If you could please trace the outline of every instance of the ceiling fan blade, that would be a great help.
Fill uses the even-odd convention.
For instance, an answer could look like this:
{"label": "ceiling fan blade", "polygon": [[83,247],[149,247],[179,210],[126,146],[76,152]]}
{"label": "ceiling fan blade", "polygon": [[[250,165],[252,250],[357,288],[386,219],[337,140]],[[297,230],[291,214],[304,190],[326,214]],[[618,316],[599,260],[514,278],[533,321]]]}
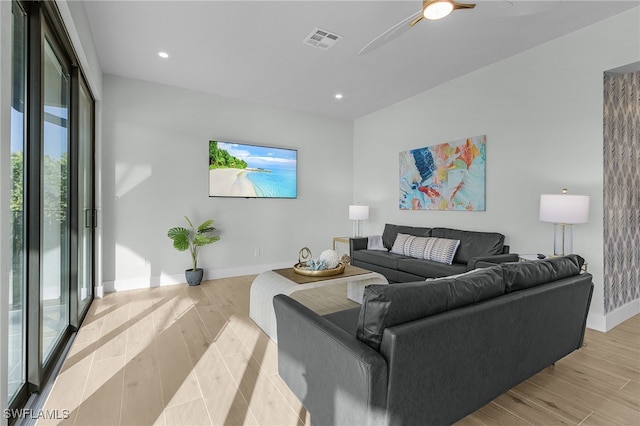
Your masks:
{"label": "ceiling fan blade", "polygon": [[425,19],[424,18],[423,14],[419,14],[421,15],[409,23],[409,27],[412,27],[423,19]]}
{"label": "ceiling fan blade", "polygon": [[453,2],[453,10],[466,9],[471,9],[475,8],[476,4],[469,4]]}
{"label": "ceiling fan blade", "polygon": [[417,21],[422,15],[422,11],[418,11],[387,30],[372,40],[359,51],[359,55],[364,55],[380,47],[385,44],[390,40],[405,32],[411,28],[409,24],[414,21]]}

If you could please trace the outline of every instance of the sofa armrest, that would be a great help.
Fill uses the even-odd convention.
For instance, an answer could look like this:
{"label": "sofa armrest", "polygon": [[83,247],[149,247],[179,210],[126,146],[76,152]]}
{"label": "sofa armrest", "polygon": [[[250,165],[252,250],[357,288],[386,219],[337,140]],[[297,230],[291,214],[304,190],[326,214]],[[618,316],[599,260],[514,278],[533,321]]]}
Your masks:
{"label": "sofa armrest", "polygon": [[482,256],[474,257],[470,259],[467,265],[467,269],[471,270],[475,269],[479,267],[486,267],[488,263],[494,264],[498,264],[508,262],[518,262],[519,258],[518,254],[514,253],[509,254],[505,254],[486,256]]}
{"label": "sofa armrest", "polygon": [[368,243],[368,238],[364,237],[360,237],[356,238],[351,238],[349,239],[350,249],[350,254],[351,254],[356,250],[363,250],[367,249]]}
{"label": "sofa armrest", "polygon": [[281,377],[310,413],[312,424],[334,424],[373,425],[384,424],[387,392],[387,363],[381,354],[329,321],[288,296],[278,294],[273,300],[277,322],[278,344],[278,370]]}

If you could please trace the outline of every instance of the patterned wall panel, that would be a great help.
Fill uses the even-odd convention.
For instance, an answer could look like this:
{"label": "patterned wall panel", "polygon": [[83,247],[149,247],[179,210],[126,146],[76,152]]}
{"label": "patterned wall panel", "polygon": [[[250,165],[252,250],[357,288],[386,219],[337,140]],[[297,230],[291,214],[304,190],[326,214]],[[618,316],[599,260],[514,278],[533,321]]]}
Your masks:
{"label": "patterned wall panel", "polygon": [[640,71],[621,75],[605,75],[604,82],[604,275],[604,294],[605,314],[640,297]]}

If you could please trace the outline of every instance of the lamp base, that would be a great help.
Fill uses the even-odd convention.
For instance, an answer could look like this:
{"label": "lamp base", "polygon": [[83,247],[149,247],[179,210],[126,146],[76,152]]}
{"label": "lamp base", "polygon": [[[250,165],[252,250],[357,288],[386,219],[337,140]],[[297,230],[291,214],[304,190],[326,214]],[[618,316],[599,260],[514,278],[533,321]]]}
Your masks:
{"label": "lamp base", "polygon": [[572,243],[572,224],[567,224],[556,223],[554,226],[554,256],[562,256],[574,253],[573,252]]}
{"label": "lamp base", "polygon": [[360,220],[354,220],[353,227],[353,237],[356,238],[360,237]]}

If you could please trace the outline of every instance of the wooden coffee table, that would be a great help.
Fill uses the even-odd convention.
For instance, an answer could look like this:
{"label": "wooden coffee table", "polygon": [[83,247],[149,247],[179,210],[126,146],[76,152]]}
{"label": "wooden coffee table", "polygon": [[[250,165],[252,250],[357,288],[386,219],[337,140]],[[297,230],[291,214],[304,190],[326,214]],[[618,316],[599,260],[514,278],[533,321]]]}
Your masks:
{"label": "wooden coffee table", "polygon": [[309,277],[297,274],[290,268],[263,272],[254,279],[250,291],[250,299],[249,316],[273,341],[277,343],[277,336],[276,319],[272,301],[274,296],[280,294],[290,295],[294,292],[333,285],[347,283],[347,298],[361,304],[365,286],[371,284],[388,284],[387,279],[381,274],[353,266],[347,265],[344,272],[338,275],[326,277]]}

